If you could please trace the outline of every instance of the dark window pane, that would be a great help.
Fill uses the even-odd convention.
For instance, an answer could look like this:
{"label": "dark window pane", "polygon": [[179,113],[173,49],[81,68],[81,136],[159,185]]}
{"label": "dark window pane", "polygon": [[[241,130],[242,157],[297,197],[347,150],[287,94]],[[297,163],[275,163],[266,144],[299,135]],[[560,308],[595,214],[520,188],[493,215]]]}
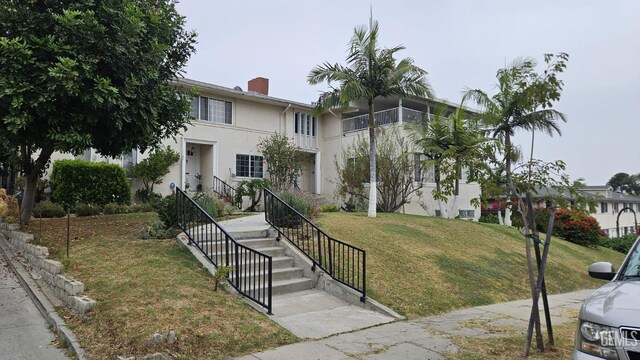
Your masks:
{"label": "dark window pane", "polygon": [[300,118],[300,113],[296,112],[295,115],[294,120],[294,124],[295,130],[293,131],[297,134],[299,134]]}
{"label": "dark window pane", "polygon": [[232,103],[230,102],[225,102],[225,123],[228,124],[232,124]]}
{"label": "dark window pane", "polygon": [[203,120],[209,120],[209,99],[205,97],[200,97],[200,119]]}
{"label": "dark window pane", "polygon": [[313,117],[312,120],[312,136],[316,136],[316,131],[317,121],[316,117]]}
{"label": "dark window pane", "polygon": [[195,97],[191,98],[191,109],[190,113],[191,115],[194,119],[198,119],[199,115],[199,99],[198,97]]}
{"label": "dark window pane", "polygon": [[249,155],[245,155],[237,154],[236,157],[236,176],[243,177],[249,177],[250,173],[249,168],[250,161],[249,163]]}

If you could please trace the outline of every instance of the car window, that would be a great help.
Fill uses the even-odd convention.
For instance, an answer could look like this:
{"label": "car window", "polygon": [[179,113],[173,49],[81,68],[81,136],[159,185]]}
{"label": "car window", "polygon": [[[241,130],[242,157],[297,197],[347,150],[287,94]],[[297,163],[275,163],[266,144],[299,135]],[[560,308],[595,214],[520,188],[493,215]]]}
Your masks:
{"label": "car window", "polygon": [[634,247],[629,257],[628,263],[626,265],[624,273],[624,277],[633,277],[640,276],[640,247],[640,243]]}

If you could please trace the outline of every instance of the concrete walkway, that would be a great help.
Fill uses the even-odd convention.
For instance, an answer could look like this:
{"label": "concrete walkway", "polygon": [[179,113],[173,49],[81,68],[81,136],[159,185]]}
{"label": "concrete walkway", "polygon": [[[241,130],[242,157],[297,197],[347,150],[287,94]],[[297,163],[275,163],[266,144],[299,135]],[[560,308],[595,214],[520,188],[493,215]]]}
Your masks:
{"label": "concrete walkway", "polygon": [[[501,330],[526,332],[531,306],[530,299],[465,309],[438,316],[427,317],[410,321],[404,321],[372,327],[367,329],[329,337],[325,339],[294,344],[242,357],[241,360],[296,359],[407,359],[443,359],[459,350],[453,342],[453,337],[492,337],[501,336]],[[552,314],[552,324],[557,325],[576,320],[576,312],[585,300],[594,290],[585,290],[576,292],[549,296],[549,301]]]}
{"label": "concrete walkway", "polygon": [[26,292],[21,286],[16,276],[9,267],[4,256],[0,255],[0,358],[17,360],[38,359],[48,360],[67,359],[64,351],[55,347],[52,343],[56,338],[53,333],[49,330],[48,325]]}
{"label": "concrete walkway", "polygon": [[[318,339],[333,335],[357,330],[394,321],[401,317],[395,314],[392,310],[380,305],[386,312],[385,314],[351,304],[316,287],[311,289],[273,296],[273,315],[268,316],[273,320],[300,338]],[[263,212],[257,214],[221,222],[219,224],[230,234],[241,232],[262,232],[273,228],[265,221]],[[376,303],[372,300],[366,300],[370,303]]]}

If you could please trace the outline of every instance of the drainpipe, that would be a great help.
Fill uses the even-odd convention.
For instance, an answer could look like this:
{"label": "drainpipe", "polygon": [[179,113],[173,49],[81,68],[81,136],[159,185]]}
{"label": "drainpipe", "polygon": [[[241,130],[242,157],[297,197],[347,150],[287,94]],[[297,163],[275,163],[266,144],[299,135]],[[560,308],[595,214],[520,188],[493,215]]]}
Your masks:
{"label": "drainpipe", "polygon": [[280,132],[283,133],[283,131],[286,131],[286,121],[283,121],[284,118],[283,117],[285,114],[292,106],[293,105],[289,104],[287,106],[280,115]]}

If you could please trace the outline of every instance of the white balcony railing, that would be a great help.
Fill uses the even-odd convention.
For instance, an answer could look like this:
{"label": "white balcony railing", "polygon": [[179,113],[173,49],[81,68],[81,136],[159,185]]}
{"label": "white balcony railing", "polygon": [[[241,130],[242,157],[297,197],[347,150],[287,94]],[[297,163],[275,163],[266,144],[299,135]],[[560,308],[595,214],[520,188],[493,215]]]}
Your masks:
{"label": "white balcony railing", "polygon": [[316,136],[307,135],[301,134],[294,134],[294,139],[295,143],[299,148],[304,149],[313,150],[317,150],[318,145],[317,138]]}
{"label": "white balcony railing", "polygon": [[[343,133],[345,133],[362,130],[368,128],[368,114],[358,116],[349,118],[342,120]],[[379,111],[374,113],[375,126],[386,125],[398,122],[400,107]],[[405,123],[427,120],[433,120],[433,114],[402,107],[402,122]]]}

